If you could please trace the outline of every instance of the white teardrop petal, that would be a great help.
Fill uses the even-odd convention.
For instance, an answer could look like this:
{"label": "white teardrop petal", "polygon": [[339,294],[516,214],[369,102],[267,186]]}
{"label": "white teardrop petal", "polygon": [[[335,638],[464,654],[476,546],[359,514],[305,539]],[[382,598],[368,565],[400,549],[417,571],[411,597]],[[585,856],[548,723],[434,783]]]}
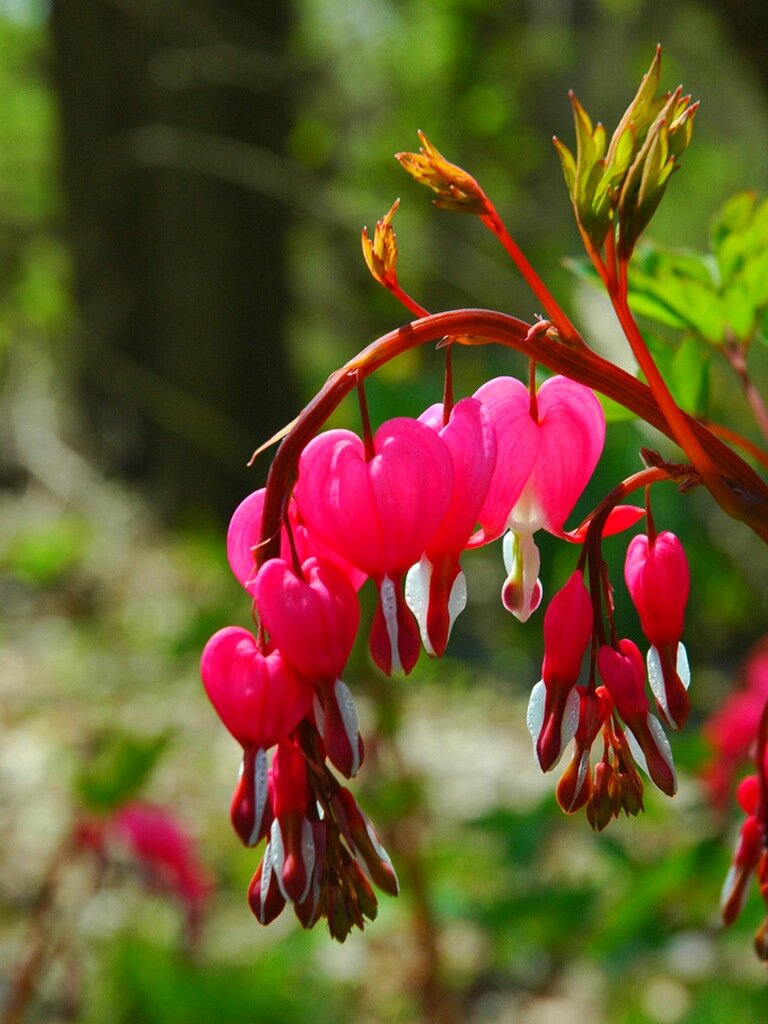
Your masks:
{"label": "white teardrop petal", "polygon": [[434,656],[435,652],[429,640],[427,629],[427,619],[430,583],[433,568],[432,563],[423,555],[421,560],[409,569],[405,581],[405,601],[417,620],[424,648],[428,655]]}
{"label": "white teardrop petal", "polygon": [[448,635],[449,637],[455,621],[459,615],[463,612],[467,605],[468,597],[466,579],[464,573],[460,570],[457,575],[452,586],[448,602],[449,622],[449,626]]}
{"label": "white teardrop petal", "polygon": [[646,660],[647,664],[649,684],[654,697],[668,722],[673,723],[669,712],[667,698],[664,682],[663,673],[660,655],[656,647],[652,646],[648,651]]}
{"label": "white teardrop petal", "polygon": [[687,691],[690,685],[691,677],[690,667],[686,649],[683,643],[679,642],[677,647],[676,668],[677,674],[684,686]]}
{"label": "white teardrop petal", "polygon": [[339,711],[344,730],[352,752],[352,759],[350,771],[350,776],[354,776],[360,768],[359,722],[352,693],[344,682],[338,679],[334,687],[334,695]]}
{"label": "white teardrop petal", "polygon": [[259,749],[254,758],[253,772],[254,790],[254,822],[248,845],[253,846],[257,844],[268,794],[268,772],[267,757],[265,749]]}
{"label": "white teardrop petal", "polygon": [[542,679],[532,688],[526,715],[526,723],[532,740],[534,755],[538,764],[538,757],[536,748],[543,724],[546,695],[546,688],[544,683]]}
{"label": "white teardrop petal", "polygon": [[397,600],[394,582],[388,576],[384,576],[379,588],[382,612],[384,617],[391,653],[391,672],[402,672],[402,667],[399,652],[399,630],[397,616]]}

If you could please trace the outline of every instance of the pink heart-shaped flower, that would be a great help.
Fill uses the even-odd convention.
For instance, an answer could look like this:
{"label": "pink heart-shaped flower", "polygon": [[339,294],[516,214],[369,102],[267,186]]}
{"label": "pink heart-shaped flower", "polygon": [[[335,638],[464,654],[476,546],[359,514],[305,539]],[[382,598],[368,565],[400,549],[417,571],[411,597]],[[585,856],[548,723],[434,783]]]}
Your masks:
{"label": "pink heart-shaped flower", "polygon": [[230,626],[219,631],[206,643],[201,660],[201,674],[206,693],[225,726],[241,745],[264,749],[271,747],[295,727],[308,711],[313,697],[312,684],[300,677],[277,649],[266,655],[260,650],[254,637],[244,628]]}

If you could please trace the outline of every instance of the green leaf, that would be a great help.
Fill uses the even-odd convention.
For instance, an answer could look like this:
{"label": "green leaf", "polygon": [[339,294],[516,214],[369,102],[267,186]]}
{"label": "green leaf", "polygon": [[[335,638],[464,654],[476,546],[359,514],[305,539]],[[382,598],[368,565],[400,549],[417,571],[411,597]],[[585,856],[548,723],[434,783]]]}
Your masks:
{"label": "green leaf", "polygon": [[85,807],[104,813],[136,796],[145,783],[168,744],[170,737],[167,733],[146,737],[115,729],[106,731],[96,738],[93,749],[83,762],[74,782],[75,794]]}
{"label": "green leaf", "polygon": [[690,336],[685,338],[678,348],[671,363],[669,376],[667,382],[678,404],[685,410],[694,415],[703,415],[706,411],[709,394],[709,382],[710,360],[709,352],[702,346],[700,340]]}

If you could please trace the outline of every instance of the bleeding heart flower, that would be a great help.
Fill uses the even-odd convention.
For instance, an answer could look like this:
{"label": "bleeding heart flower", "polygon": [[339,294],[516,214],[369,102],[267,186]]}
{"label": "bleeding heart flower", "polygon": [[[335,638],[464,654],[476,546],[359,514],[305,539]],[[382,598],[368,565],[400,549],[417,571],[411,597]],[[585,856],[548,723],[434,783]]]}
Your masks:
{"label": "bleeding heart flower", "polygon": [[453,490],[448,510],[417,565],[412,566],[407,575],[405,593],[406,601],[418,620],[424,647],[428,654],[440,656],[444,653],[454,621],[467,604],[466,582],[459,559],[474,529],[480,509],[484,502],[495,464],[496,444],[495,433],[481,403],[472,397],[462,400],[453,407],[447,424],[443,424],[443,405],[439,403],[429,408],[419,419],[439,434],[451,458],[453,469]]}
{"label": "bleeding heart flower", "polygon": [[313,695],[311,684],[297,674],[278,649],[264,654],[253,636],[245,629],[231,626],[218,631],[207,643],[201,658],[201,673],[206,693],[226,728],[242,746],[266,749],[274,745],[297,725],[310,708]]}
{"label": "bleeding heart flower", "polygon": [[506,544],[505,559],[509,576],[503,591],[504,604],[522,621],[526,621],[541,599],[541,588],[538,580],[539,558],[532,536],[539,528],[571,540],[564,532],[564,523],[591,476],[603,447],[606,423],[600,404],[590,388],[556,375],[544,382],[538,392],[533,411],[528,391],[522,383],[512,378],[497,378],[483,385],[475,394],[489,413],[497,434],[497,464],[480,517],[481,531],[477,538],[486,543],[508,529],[515,535]]}
{"label": "bleeding heart flower", "polygon": [[[253,594],[256,574],[255,553],[260,538],[265,490],[261,488],[247,496],[236,509],[230,521],[227,536],[227,556],[232,571],[238,581],[248,593]],[[343,559],[334,551],[316,537],[312,536],[300,518],[295,500],[291,499],[288,504],[288,518],[298,558],[302,562],[313,555],[334,563],[345,573],[357,591],[365,581],[366,576]],[[282,559],[291,562],[292,552],[286,528],[282,527],[280,551]]]}
{"label": "bleeding heart flower", "polygon": [[269,559],[260,569],[254,581],[252,589],[262,624],[268,633],[272,642],[300,674],[314,681],[338,678],[344,669],[356,637],[360,615],[358,602],[353,586],[343,571],[333,564],[310,556],[301,566],[301,578],[294,570],[290,562],[281,558]]}
{"label": "bleeding heart flower", "polygon": [[647,659],[650,685],[658,708],[665,721],[674,729],[682,728],[688,716],[689,702],[687,691],[690,684],[690,672],[686,649],[680,641],[683,630],[685,608],[690,588],[690,578],[687,560],[681,543],[674,534],[665,531],[656,535],[652,543],[644,533],[634,537],[628,547],[625,564],[625,580],[631,597],[640,617],[642,629],[651,646]]}
{"label": "bleeding heart flower", "polygon": [[533,688],[529,704],[527,719],[534,746],[534,752],[543,771],[548,771],[556,766],[566,746],[575,735],[580,718],[581,701],[576,685],[581,668],[581,663],[592,634],[593,620],[593,607],[580,570],[576,570],[562,589],[552,598],[544,617],[544,656],[541,679]]}
{"label": "bleeding heart flower", "polygon": [[677,780],[669,742],[658,719],[649,712],[647,696],[645,690],[645,669],[640,651],[631,640],[622,639],[618,649],[605,645],[598,651],[598,669],[607,689],[614,701],[617,711],[628,727],[630,749],[635,760],[648,774],[657,787],[671,797],[677,791]]}
{"label": "bleeding heart flower", "polygon": [[380,594],[370,636],[370,649],[376,663],[387,673],[400,670],[410,672],[419,656],[419,629],[406,605],[401,590],[401,581],[410,566],[417,562],[445,516],[451,498],[453,478],[451,459],[441,438],[424,424],[403,417],[383,423],[374,436],[370,461],[360,438],[347,430],[333,430],[318,435],[302,452],[297,497],[300,513],[311,531],[347,560],[375,580]]}

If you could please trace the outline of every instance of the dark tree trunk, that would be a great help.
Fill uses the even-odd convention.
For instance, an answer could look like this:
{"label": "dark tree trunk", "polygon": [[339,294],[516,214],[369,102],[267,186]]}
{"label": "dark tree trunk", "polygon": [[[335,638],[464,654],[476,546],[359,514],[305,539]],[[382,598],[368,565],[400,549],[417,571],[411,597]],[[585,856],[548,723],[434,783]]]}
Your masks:
{"label": "dark tree trunk", "polygon": [[710,7],[718,13],[740,52],[753,67],[765,91],[768,92],[768,4],[763,0],[709,0]]}
{"label": "dark tree trunk", "polygon": [[[265,152],[281,153],[289,122],[285,68],[286,4],[267,0],[219,0],[209,3],[161,0],[53,0],[52,11],[56,81],[62,117],[62,166],[85,330],[82,375],[86,404],[106,465],[146,479],[171,515],[199,512],[224,516],[261,476],[244,468],[251,450],[297,413],[289,382],[284,330],[287,296],[285,257],[286,210],[259,189],[258,168]],[[209,151],[226,152],[228,147],[255,166],[248,186],[210,165]]]}

